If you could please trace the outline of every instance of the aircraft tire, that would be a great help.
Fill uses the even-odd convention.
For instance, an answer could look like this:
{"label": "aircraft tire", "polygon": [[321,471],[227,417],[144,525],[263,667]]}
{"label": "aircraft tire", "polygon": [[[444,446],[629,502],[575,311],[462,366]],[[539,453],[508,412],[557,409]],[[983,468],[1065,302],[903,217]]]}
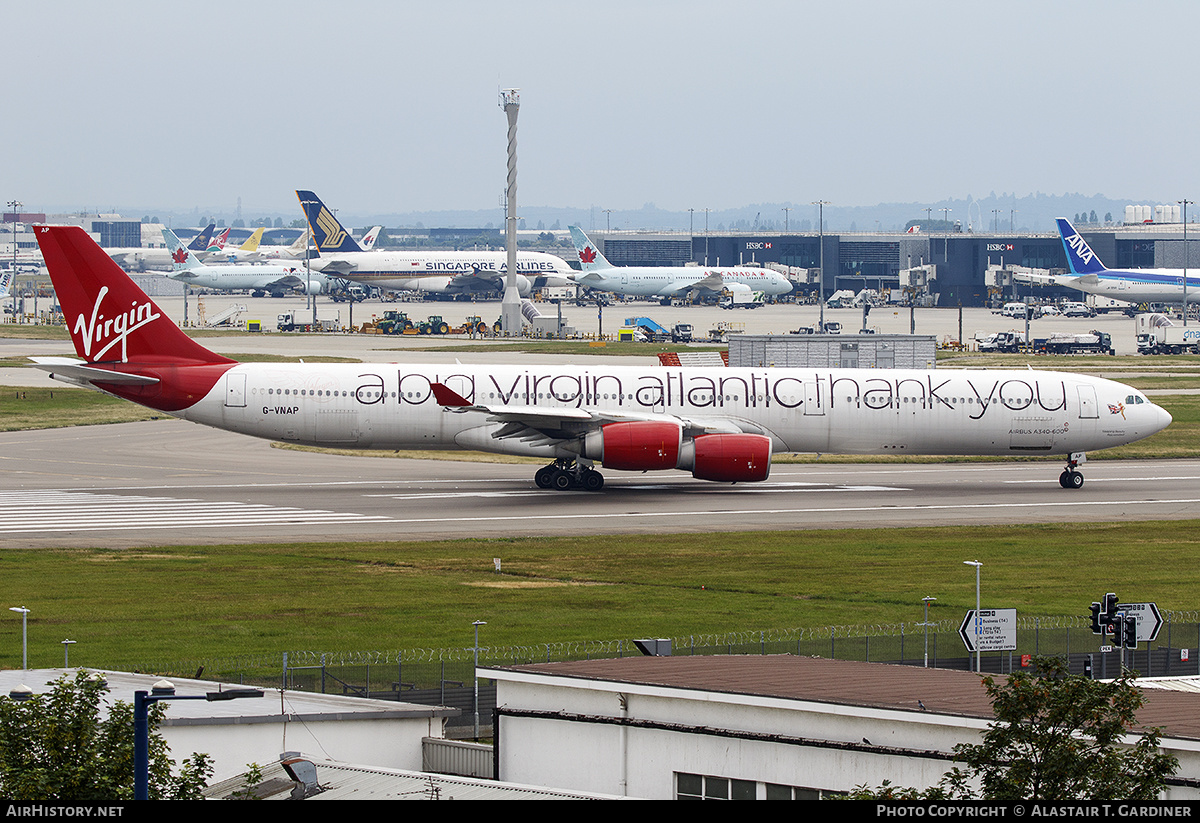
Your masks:
{"label": "aircraft tire", "polygon": [[556,470],[554,466],[546,466],[537,471],[534,478],[536,486],[541,489],[549,489],[553,487],[553,477]]}
{"label": "aircraft tire", "polygon": [[604,485],[604,478],[601,473],[592,469],[585,469],[581,478],[581,483],[584,490],[592,492],[600,491]]}
{"label": "aircraft tire", "polygon": [[1082,487],[1084,483],[1084,478],[1081,472],[1071,470],[1065,470],[1060,476],[1059,481],[1061,486],[1065,489],[1078,489]]}
{"label": "aircraft tire", "polygon": [[565,491],[571,489],[574,484],[574,479],[569,472],[561,470],[555,470],[552,475],[551,482],[553,489],[560,491]]}

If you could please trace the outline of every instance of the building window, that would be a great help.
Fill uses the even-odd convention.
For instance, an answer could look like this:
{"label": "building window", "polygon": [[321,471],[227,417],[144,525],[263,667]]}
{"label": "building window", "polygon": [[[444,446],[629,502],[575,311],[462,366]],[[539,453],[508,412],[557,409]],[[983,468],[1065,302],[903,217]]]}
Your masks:
{"label": "building window", "polygon": [[676,799],[685,800],[748,800],[763,799],[767,800],[818,799],[828,798],[837,793],[817,789],[792,786],[686,773],[676,773]]}

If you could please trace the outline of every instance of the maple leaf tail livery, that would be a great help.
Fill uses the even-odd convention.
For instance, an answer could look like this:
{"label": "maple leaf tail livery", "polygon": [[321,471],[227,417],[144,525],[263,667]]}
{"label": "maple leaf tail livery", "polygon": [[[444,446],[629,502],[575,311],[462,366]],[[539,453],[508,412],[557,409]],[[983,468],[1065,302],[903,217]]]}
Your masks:
{"label": "maple leaf tail livery", "polygon": [[1066,455],[1068,464],[1058,480],[1065,489],[1081,487],[1084,452],[1135,442],[1168,426],[1171,416],[1135,389],[1107,379],[1067,373],[1026,371],[749,368],[542,365],[238,363],[209,351],[184,335],[80,227],[36,226],[35,231],[79,358],[36,357],[33,363],[59,380],[112,394],[193,422],[270,440],[371,449],[467,449],[544,458],[546,463],[532,478],[539,488],[600,490],[605,482],[595,464],[621,471],[685,470],[697,479],[735,483],[767,480],[773,453],[806,452],[861,454]]}
{"label": "maple leaf tail livery", "polygon": [[585,275],[589,273],[613,268],[612,264],[604,257],[581,229],[576,226],[570,226],[569,231],[579,259],[582,271]]}

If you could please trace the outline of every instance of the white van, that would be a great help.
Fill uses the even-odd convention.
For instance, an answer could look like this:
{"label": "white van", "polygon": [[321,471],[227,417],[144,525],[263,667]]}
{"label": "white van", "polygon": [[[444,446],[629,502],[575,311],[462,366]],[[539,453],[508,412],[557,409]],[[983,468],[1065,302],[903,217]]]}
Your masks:
{"label": "white van", "polygon": [[1003,306],[1001,313],[1003,316],[1011,318],[1026,318],[1026,304],[1022,303],[1008,303]]}

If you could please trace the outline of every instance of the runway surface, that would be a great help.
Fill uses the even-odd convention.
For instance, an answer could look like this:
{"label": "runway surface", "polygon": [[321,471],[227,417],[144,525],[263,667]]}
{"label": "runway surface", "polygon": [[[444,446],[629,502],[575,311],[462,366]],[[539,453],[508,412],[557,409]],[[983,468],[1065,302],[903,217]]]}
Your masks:
{"label": "runway surface", "polygon": [[681,472],[642,474],[606,471],[606,486],[600,493],[538,491],[531,478],[537,466],[329,455],[274,448],[268,443],[175,420],[0,434],[0,548],[94,546],[119,548],[174,544],[349,540],[414,540],[469,537],[687,532],[1111,521],[1200,518],[1200,461],[1092,461],[1083,467],[1087,480],[1082,490],[1068,491],[1058,487],[1059,463],[861,464],[775,465],[766,483],[731,485],[698,481]]}

